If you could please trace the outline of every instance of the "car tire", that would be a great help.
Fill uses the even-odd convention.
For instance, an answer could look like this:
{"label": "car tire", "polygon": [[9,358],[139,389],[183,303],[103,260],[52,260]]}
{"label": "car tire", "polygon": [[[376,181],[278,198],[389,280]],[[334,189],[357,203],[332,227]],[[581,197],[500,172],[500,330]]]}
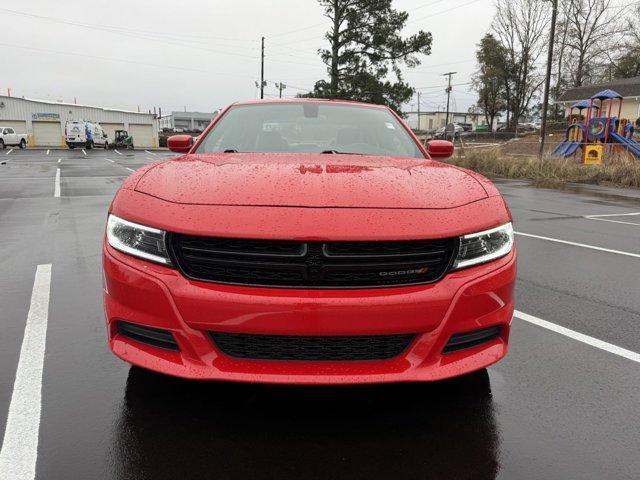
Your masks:
{"label": "car tire", "polygon": [[104,149],[107,150],[108,150],[109,147],[108,142],[105,141],[104,145]]}
{"label": "car tire", "polygon": [[23,139],[20,141],[19,148],[22,149],[26,148],[26,143],[24,139]]}
{"label": "car tire", "polygon": [[6,146],[3,140],[0,139],[0,148],[2,149],[6,149]]}
{"label": "car tire", "polygon": [[70,145],[67,147],[71,150],[75,149],[75,146],[74,145]]}

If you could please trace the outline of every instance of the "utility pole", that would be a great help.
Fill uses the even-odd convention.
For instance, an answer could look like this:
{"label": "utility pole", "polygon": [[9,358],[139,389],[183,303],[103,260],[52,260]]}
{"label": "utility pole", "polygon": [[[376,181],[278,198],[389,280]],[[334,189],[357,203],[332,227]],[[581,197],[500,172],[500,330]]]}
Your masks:
{"label": "utility pole", "polygon": [[276,88],[280,89],[279,90],[279,98],[282,98],[282,92],[285,88],[286,90],[286,85],[281,82],[279,83],[275,83]]}
{"label": "utility pole", "polygon": [[264,47],[265,36],[261,37],[261,69],[260,90],[260,99],[264,99],[264,71],[265,45]]}
{"label": "utility pole", "polygon": [[419,131],[421,127],[420,116],[421,105],[420,102],[420,97],[421,93],[419,92],[417,92],[417,113],[418,121],[417,128]]}
{"label": "utility pole", "polygon": [[548,41],[548,52],[545,85],[541,126],[540,135],[540,142],[539,157],[542,159],[545,143],[547,120],[549,97],[551,77],[551,73],[553,58],[553,51],[557,18],[558,0],[550,0],[552,4],[552,15],[550,31],[550,37]]}
{"label": "utility pole", "polygon": [[453,75],[457,73],[458,72],[448,72],[442,75],[444,76],[448,76],[448,85],[446,90],[447,94],[446,116],[445,119],[445,138],[447,138],[447,127],[449,123],[449,116],[450,100],[450,96],[452,89],[451,83],[452,77]]}

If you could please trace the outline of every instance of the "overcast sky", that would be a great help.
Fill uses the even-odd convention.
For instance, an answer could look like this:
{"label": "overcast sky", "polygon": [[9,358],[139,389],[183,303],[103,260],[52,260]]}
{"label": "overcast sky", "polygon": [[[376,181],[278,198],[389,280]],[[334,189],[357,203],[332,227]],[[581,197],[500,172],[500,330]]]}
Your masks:
{"label": "overcast sky", "polygon": [[[180,110],[212,111],[236,100],[255,98],[260,94],[253,83],[259,78],[260,36],[266,36],[266,58],[265,77],[269,82],[266,93],[277,96],[276,81],[287,84],[286,97],[311,88],[317,79],[326,78],[326,69],[316,52],[327,43],[322,38],[329,24],[316,0],[217,0],[213,1],[79,0],[24,0],[19,2],[4,2],[0,5],[2,62],[0,89],[3,95],[10,86],[14,95],[40,99],[59,100],[112,107],[147,110],[157,105],[165,112]],[[410,12],[409,21],[404,33],[410,34],[422,29],[433,33],[432,55],[423,58],[423,65],[413,70],[405,69],[405,78],[422,92],[422,110],[434,110],[446,103],[444,71],[457,71],[453,84],[468,83],[475,66],[474,57],[477,42],[489,28],[494,9],[492,0],[394,0],[395,7]],[[465,111],[475,100],[467,84],[453,87],[452,108]]]}

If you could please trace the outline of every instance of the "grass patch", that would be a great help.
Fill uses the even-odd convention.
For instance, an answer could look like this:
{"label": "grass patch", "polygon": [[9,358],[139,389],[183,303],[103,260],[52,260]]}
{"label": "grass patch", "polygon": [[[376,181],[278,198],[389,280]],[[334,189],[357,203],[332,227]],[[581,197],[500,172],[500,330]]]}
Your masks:
{"label": "grass patch", "polygon": [[501,153],[499,149],[491,149],[480,151],[466,151],[464,156],[456,156],[444,161],[448,163],[475,171],[492,178],[532,179],[537,186],[560,186],[566,183],[582,183],[611,186],[634,188],[640,188],[640,160],[632,159],[625,153],[620,154],[614,153],[609,157],[606,165],[582,165],[576,158],[562,159],[546,156],[542,160],[534,156],[508,156]]}

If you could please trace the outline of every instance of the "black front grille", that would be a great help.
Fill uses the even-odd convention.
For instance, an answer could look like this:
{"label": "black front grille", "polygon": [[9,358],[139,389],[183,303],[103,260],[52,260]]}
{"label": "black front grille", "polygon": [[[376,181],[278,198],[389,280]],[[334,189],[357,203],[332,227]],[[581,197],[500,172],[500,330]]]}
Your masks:
{"label": "black front grille", "polygon": [[494,326],[486,328],[480,329],[468,332],[453,334],[443,349],[443,353],[448,353],[476,346],[490,341],[499,337],[502,330],[502,326]]}
{"label": "black front grille", "polygon": [[171,332],[161,329],[149,327],[123,321],[117,321],[117,331],[122,335],[133,339],[142,343],[148,344],[153,346],[170,350],[180,350]]}
{"label": "black front grille", "polygon": [[456,247],[455,239],[384,242],[304,242],[213,238],[171,234],[170,239],[171,250],[179,268],[189,278],[214,282],[247,285],[304,288],[345,288],[374,287],[431,283],[441,278],[449,267]]}
{"label": "black front grille", "polygon": [[294,361],[351,361],[384,360],[393,358],[404,352],[415,337],[414,334],[361,336],[297,336],[244,334],[211,332],[210,334],[217,347],[224,353],[230,356],[243,359]]}

